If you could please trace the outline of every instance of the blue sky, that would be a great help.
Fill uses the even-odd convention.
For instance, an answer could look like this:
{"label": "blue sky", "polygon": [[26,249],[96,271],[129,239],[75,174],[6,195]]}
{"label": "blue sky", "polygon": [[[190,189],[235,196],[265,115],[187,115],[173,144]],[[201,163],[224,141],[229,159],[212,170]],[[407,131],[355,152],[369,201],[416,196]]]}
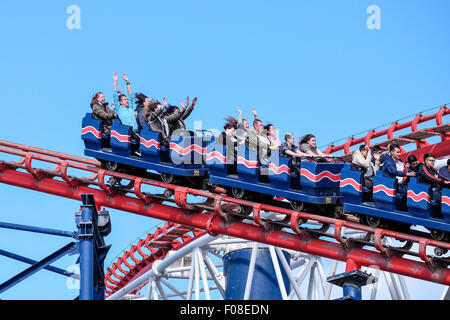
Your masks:
{"label": "blue sky", "polygon": [[[448,15],[450,4],[447,0],[388,0],[253,1],[99,1],[76,0],[52,2],[18,1],[5,0],[0,3],[0,32],[3,44],[0,54],[0,96],[5,120],[1,128],[1,139],[77,155],[83,155],[83,145],[80,136],[81,119],[88,110],[92,93],[103,91],[110,102],[112,98],[112,72],[127,73],[133,89],[159,99],[167,97],[169,103],[176,104],[187,96],[198,96],[198,103],[187,123],[191,128],[195,120],[203,120],[203,128],[221,128],[226,115],[237,115],[236,107],[243,109],[246,117],[251,118],[250,108],[255,107],[262,121],[274,123],[282,137],[287,130],[298,136],[314,132],[320,146],[433,107],[450,102],[449,90],[450,52]],[[69,230],[75,229],[74,213],[80,206],[77,202],[0,184],[0,198],[2,202],[2,221]],[[66,289],[64,277],[43,271],[0,296],[4,299],[71,299],[77,295],[75,291]],[[1,248],[39,260],[67,243],[65,239],[0,229]],[[113,245],[107,260],[107,264],[133,240],[159,222],[127,213],[111,210],[113,231],[106,241]],[[68,30],[66,8],[76,4],[81,10],[81,29]],[[0,257],[3,281],[24,269],[25,265]],[[365,10],[371,5],[377,5],[381,11],[381,29],[369,30],[365,24],[370,15]],[[441,290],[430,284],[412,281],[426,288],[417,294],[424,299],[439,298]],[[73,256],[54,264],[65,269],[76,260]]]}

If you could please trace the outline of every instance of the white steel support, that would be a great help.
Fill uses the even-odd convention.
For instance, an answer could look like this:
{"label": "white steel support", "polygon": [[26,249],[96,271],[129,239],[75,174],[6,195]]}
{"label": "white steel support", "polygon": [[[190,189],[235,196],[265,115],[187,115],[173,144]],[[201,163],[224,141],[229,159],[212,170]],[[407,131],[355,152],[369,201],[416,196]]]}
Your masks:
{"label": "white steel support", "polygon": [[258,248],[258,243],[254,242],[253,241],[252,247],[250,263],[249,265],[248,272],[245,289],[244,294],[244,300],[248,300],[251,292],[251,289],[256,261],[257,254]]}
{"label": "white steel support", "polygon": [[272,263],[274,267],[275,272],[278,283],[282,297],[283,300],[287,300],[287,295],[286,290],[281,272],[280,268],[275,251],[274,247],[273,246],[269,246],[269,250],[272,261]]}
{"label": "white steel support", "polygon": [[[157,265],[156,270],[158,272],[162,272],[168,267],[179,259],[188,254],[197,247],[202,247],[217,238],[207,234],[192,242],[183,247],[161,261],[161,263]],[[119,299],[126,294],[136,289],[141,285],[146,282],[156,274],[154,268],[142,276],[120,289],[112,295],[108,297],[108,300],[114,300]]]}

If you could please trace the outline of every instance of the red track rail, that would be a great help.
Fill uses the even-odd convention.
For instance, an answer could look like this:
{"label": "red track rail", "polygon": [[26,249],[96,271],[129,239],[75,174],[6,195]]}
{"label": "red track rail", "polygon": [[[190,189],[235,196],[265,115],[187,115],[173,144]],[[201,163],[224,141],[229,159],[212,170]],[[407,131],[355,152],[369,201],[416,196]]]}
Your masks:
{"label": "red track rail", "polygon": [[[359,266],[376,266],[382,270],[450,286],[450,271],[446,262],[427,255],[427,248],[434,247],[450,249],[450,244],[411,235],[380,229],[376,229],[350,221],[339,220],[303,212],[299,212],[254,202],[239,200],[215,193],[167,184],[151,180],[103,170],[97,166],[86,164],[88,160],[78,159],[80,163],[52,156],[50,151],[40,154],[15,148],[10,143],[9,147],[0,147],[0,152],[16,155],[21,158],[17,161],[0,161],[0,183],[3,183],[76,200],[80,200],[82,194],[89,193],[93,194],[97,205],[112,208],[200,229],[212,234],[222,234],[303,252],[345,262],[351,260]],[[363,245],[341,235],[342,226],[371,233],[374,237],[372,245],[376,251],[365,249]],[[405,253],[382,245],[383,236],[419,244],[419,252],[410,258],[410,253]],[[226,206],[235,208],[237,204],[253,208],[253,224],[245,223],[231,215]],[[262,210],[276,212],[290,216],[290,222],[283,229],[275,223],[262,219],[260,214]],[[133,181],[135,186],[127,190],[113,188],[105,183],[105,176],[113,176]],[[146,193],[141,190],[144,184],[170,190],[174,195],[174,199],[165,199],[159,194]],[[304,227],[304,221],[318,221],[323,225],[321,237]],[[55,169],[46,170],[33,167],[33,160],[56,164]],[[68,168],[76,168],[92,175],[86,178],[81,178],[68,175]],[[187,195],[203,197],[210,200],[202,204],[187,203]],[[178,207],[163,204],[164,201],[173,201]],[[331,226],[335,227],[333,233],[324,234]]]}
{"label": "red track rail", "polygon": [[[176,250],[189,243],[198,237],[207,233],[202,230],[176,224],[172,222],[167,222],[164,226],[156,229],[154,233],[150,233],[146,237],[141,239],[113,263],[109,268],[105,276],[106,296],[109,296],[119,290],[134,279],[140,276],[150,269],[156,260],[163,259],[170,250]],[[137,292],[147,283],[145,283],[132,292]],[[149,252],[148,254],[143,251],[145,247]]]}
{"label": "red track rail", "polygon": [[[332,154],[344,150],[344,155],[348,158],[351,154],[350,147],[363,143],[369,146],[371,145],[371,140],[379,137],[386,136],[387,141],[380,143],[376,145],[387,146],[388,142],[402,144],[415,143],[417,149],[410,152],[403,152],[402,157],[404,162],[410,154],[414,154],[421,161],[426,153],[432,152],[437,157],[442,157],[450,154],[450,136],[447,132],[450,130],[443,120],[444,116],[450,114],[450,109],[443,105],[436,113],[424,116],[421,114],[416,115],[413,120],[402,123],[395,122],[388,128],[378,131],[372,130],[368,132],[366,136],[358,138],[351,137],[343,144],[337,146],[331,145],[325,150],[325,154]],[[418,129],[418,124],[431,121],[435,120],[436,126],[425,129]],[[440,135],[441,142],[431,145],[425,138],[434,135]],[[394,132],[407,128],[411,127],[411,134],[402,135],[398,137],[394,138]]]}

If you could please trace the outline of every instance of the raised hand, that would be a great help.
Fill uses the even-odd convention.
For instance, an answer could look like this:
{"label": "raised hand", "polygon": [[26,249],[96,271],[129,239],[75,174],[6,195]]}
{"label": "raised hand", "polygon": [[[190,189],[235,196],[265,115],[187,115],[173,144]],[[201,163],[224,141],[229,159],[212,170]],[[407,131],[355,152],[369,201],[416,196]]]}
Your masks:
{"label": "raised hand", "polygon": [[251,108],[251,110],[256,120],[258,118],[256,110],[253,108]]}
{"label": "raised hand", "polygon": [[239,108],[237,108],[238,113],[242,114],[242,110]]}
{"label": "raised hand", "polygon": [[128,78],[124,72],[123,74],[123,79],[128,83],[129,82]]}
{"label": "raised hand", "polygon": [[195,97],[192,102],[191,108],[192,107],[193,108],[197,101],[197,97]]}
{"label": "raised hand", "polygon": [[167,101],[165,97],[163,99],[163,106],[166,107],[167,105]]}
{"label": "raised hand", "polygon": [[118,77],[116,71],[115,73],[114,71],[113,76],[114,81],[118,81]]}

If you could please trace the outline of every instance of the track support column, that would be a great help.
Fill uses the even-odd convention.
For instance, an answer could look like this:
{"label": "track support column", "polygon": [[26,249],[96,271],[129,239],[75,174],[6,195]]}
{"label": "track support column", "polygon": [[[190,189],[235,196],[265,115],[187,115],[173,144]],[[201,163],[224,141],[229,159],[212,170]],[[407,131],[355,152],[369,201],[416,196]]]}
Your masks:
{"label": "track support column", "polygon": [[362,300],[362,287],[365,285],[374,283],[375,279],[369,274],[365,272],[359,270],[360,267],[351,260],[347,260],[346,272],[332,276],[327,278],[327,281],[331,283],[339,286],[343,288],[343,297],[337,300]]}
{"label": "track support column", "polygon": [[103,210],[99,214],[96,208],[94,199],[92,194],[82,194],[82,200],[83,204],[80,209],[76,214],[76,222],[78,229],[78,242],[80,257],[80,300],[104,300],[104,293],[105,289],[104,280],[104,268],[103,263],[110,246],[106,246],[103,237],[109,234],[111,230],[111,226],[108,212]]}

